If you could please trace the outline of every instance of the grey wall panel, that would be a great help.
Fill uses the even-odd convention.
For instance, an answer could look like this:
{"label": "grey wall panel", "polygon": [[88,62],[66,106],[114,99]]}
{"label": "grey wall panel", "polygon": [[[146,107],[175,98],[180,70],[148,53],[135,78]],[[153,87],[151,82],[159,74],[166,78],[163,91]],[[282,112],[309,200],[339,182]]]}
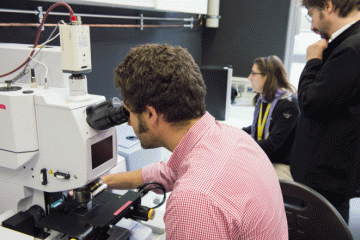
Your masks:
{"label": "grey wall panel", "polygon": [[286,44],[286,39],[290,1],[286,0],[244,0],[240,1],[230,0],[224,0],[220,2],[220,25],[218,29],[214,29],[206,28],[203,32],[203,65],[233,65],[234,76],[247,77],[250,72],[254,58],[271,55],[278,55],[283,61],[284,59]]}

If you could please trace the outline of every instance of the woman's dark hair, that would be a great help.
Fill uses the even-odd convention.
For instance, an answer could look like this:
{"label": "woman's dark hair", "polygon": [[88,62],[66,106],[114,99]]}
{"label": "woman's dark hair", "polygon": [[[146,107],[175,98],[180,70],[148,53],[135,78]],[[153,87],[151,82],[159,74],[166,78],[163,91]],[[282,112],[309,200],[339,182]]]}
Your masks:
{"label": "woman's dark hair", "polygon": [[[274,100],[276,92],[278,88],[287,89],[295,94],[295,88],[289,83],[284,65],[282,61],[276,55],[272,55],[268,57],[263,57],[255,59],[254,63],[258,68],[262,75],[266,76],[266,79],[263,88],[262,94],[264,98],[267,102],[271,102]],[[254,96],[253,102],[254,106],[260,96],[260,92]]]}
{"label": "woman's dark hair", "polygon": [[141,113],[145,110],[147,105],[154,107],[157,112],[164,114],[164,117],[167,122],[180,122],[198,118],[202,116],[205,112],[205,102],[206,88],[199,68],[190,54],[184,48],[171,46],[166,44],[161,45],[155,44],[147,44],[133,48],[120,65],[115,70],[115,76],[114,80],[115,86],[120,88],[122,98],[126,105],[135,113]]}

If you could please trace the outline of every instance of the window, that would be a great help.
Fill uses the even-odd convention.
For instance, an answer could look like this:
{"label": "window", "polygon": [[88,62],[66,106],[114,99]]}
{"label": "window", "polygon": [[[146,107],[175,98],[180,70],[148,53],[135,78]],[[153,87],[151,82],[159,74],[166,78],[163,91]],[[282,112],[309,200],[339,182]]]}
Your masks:
{"label": "window", "polygon": [[308,46],[316,42],[321,39],[319,35],[311,31],[311,24],[305,17],[308,12],[306,8],[301,6],[298,0],[292,0],[290,8],[289,22],[288,27],[287,40],[285,58],[285,65],[289,76],[289,80],[291,84],[295,86],[297,90],[300,75],[306,63],[306,51]]}

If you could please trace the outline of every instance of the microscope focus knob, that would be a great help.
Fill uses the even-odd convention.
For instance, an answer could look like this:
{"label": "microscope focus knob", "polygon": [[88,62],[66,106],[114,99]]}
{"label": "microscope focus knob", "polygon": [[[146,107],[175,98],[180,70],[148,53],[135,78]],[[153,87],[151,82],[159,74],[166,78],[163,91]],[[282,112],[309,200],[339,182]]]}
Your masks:
{"label": "microscope focus knob", "polygon": [[92,192],[93,196],[95,196],[101,192],[107,189],[107,184],[104,183],[101,178],[99,178],[95,180],[87,185],[87,186],[90,190]]}
{"label": "microscope focus knob", "polygon": [[153,208],[145,207],[147,206],[137,205],[133,210],[128,217],[133,219],[136,220],[140,220],[144,221],[153,220],[155,216],[155,211]]}

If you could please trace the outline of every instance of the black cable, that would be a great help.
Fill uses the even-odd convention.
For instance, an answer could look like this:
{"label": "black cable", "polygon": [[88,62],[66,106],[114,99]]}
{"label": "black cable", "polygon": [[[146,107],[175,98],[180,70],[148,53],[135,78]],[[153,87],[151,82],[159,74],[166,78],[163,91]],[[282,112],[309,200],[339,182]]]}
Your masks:
{"label": "black cable", "polygon": [[138,187],[137,189],[140,190],[144,189],[146,186],[151,185],[157,185],[163,189],[165,190],[163,191],[166,191],[162,184],[155,182],[149,182],[147,183],[146,183]]}
{"label": "black cable", "polygon": [[[137,188],[139,191],[139,192],[143,194],[143,196],[147,194],[149,191],[157,189],[163,192],[163,198],[161,202],[152,209],[154,209],[159,207],[165,203],[166,199],[166,190],[162,184],[155,182],[150,182],[142,185]],[[155,185],[156,186],[149,187],[151,185]],[[148,188],[146,188],[147,186]]]}
{"label": "black cable", "polygon": [[[161,202],[157,205],[155,207],[151,207],[154,209],[159,207],[165,203],[166,199],[166,192],[163,192],[163,198]],[[148,189],[146,189],[147,191],[146,193],[152,190],[153,190],[157,189],[162,190],[161,188],[157,187],[152,187]]]}

